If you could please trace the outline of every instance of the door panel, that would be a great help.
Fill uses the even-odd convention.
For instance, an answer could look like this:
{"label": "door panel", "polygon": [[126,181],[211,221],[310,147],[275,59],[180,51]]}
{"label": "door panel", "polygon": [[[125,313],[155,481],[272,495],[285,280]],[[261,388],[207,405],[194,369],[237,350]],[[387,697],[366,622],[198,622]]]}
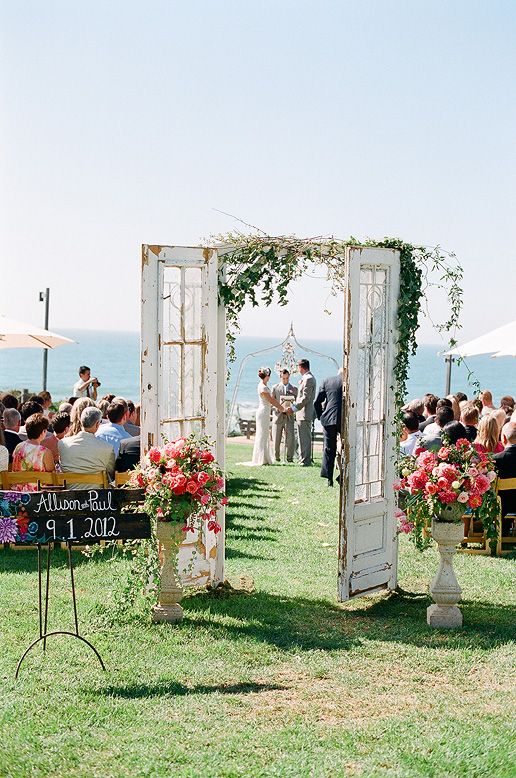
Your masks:
{"label": "door panel", "polygon": [[[145,452],[152,445],[160,445],[163,437],[170,440],[193,433],[208,436],[213,443],[214,454],[220,465],[224,467],[225,320],[218,304],[218,254],[212,249],[189,247],[144,245],[142,257],[142,447]],[[224,580],[224,545],[223,532],[217,537],[211,532],[205,530],[201,533],[189,533],[180,550],[179,567],[182,572],[183,585],[199,585]],[[222,510],[217,520],[224,528],[224,516]]]}
{"label": "door panel", "polygon": [[345,296],[343,450],[342,459],[343,472],[341,482],[339,565],[339,597],[342,601],[364,593],[396,587],[397,545],[396,525],[394,517],[395,503],[392,485],[394,478],[396,447],[393,424],[395,415],[393,370],[396,344],[396,317],[399,286],[399,253],[391,249],[349,248],[346,254],[348,285]]}

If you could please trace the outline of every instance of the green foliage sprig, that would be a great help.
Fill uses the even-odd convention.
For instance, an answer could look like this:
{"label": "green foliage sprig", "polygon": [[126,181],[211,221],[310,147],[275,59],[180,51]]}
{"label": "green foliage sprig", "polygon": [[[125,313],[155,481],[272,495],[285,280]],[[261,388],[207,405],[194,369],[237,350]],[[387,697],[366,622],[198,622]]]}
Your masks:
{"label": "green foliage sprig", "polygon": [[301,238],[294,236],[271,236],[254,232],[248,235],[237,231],[215,237],[224,259],[224,272],[219,281],[219,294],[226,307],[229,359],[235,359],[234,340],[239,328],[239,316],[246,303],[257,307],[261,302],[268,306],[275,301],[280,307],[288,304],[288,285],[300,277],[313,265],[324,267],[331,285],[331,294],[335,296],[347,287],[346,267],[344,259],[346,247],[373,247],[394,249],[400,251],[400,288],[397,319],[397,353],[394,367],[396,407],[400,410],[405,401],[410,357],[415,353],[417,346],[416,336],[421,311],[428,303],[427,294],[432,287],[445,291],[449,304],[449,314],[445,322],[434,325],[439,333],[449,333],[449,349],[456,345],[455,335],[460,326],[459,319],[462,306],[462,282],[463,272],[454,255],[437,247],[416,246],[396,238],[360,241],[352,237],[346,240],[319,237]]}

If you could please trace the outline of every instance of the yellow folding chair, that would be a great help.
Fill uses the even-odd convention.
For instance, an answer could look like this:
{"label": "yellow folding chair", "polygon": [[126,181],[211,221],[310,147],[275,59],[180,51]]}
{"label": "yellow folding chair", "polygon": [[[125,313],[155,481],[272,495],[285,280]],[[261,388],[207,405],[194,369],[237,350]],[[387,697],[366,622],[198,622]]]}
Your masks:
{"label": "yellow folding chair", "polygon": [[115,486],[120,487],[127,483],[131,475],[131,471],[126,471],[122,472],[115,472]]}
{"label": "yellow folding chair", "polygon": [[[516,478],[498,478],[495,487],[500,507],[500,519],[498,540],[497,547],[497,554],[509,553],[515,549],[516,543],[516,535],[514,534],[516,527],[516,513],[507,513],[504,515],[502,511],[502,502],[500,498],[500,492],[514,491],[516,494]],[[510,519],[512,523],[512,535],[503,536],[503,524],[504,520]],[[504,544],[511,547],[508,549],[503,549]]]}

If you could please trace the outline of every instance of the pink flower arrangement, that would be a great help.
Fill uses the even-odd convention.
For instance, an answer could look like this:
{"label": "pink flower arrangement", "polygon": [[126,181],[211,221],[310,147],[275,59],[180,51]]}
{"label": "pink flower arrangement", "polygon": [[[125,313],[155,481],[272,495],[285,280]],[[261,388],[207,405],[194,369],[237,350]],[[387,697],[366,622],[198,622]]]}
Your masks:
{"label": "pink flower arrangement", "polygon": [[128,484],[128,488],[141,488],[145,490],[145,508],[148,514],[160,521],[166,522],[177,521],[182,522],[184,532],[197,530],[205,520],[209,530],[217,533],[222,530],[216,519],[217,511],[228,502],[224,492],[225,481],[222,472],[216,463],[206,438],[199,439],[192,435],[188,438],[182,438],[166,443],[161,447],[152,447],[147,453],[142,462],[132,473]]}
{"label": "pink flower arrangement", "polygon": [[400,478],[394,483],[394,488],[404,505],[405,511],[397,510],[398,532],[411,533],[416,544],[421,549],[428,544],[425,537],[434,517],[450,521],[461,521],[464,513],[469,512],[486,523],[491,522],[489,538],[496,529],[496,496],[493,489],[496,474],[491,456],[477,451],[469,441],[460,438],[455,445],[444,445],[436,452],[416,448],[415,457],[404,457],[400,464]]}

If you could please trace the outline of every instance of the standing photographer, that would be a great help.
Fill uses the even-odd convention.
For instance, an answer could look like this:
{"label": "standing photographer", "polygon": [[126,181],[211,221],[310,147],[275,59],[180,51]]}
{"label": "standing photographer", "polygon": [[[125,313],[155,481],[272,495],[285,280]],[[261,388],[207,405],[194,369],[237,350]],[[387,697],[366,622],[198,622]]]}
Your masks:
{"label": "standing photographer", "polygon": [[78,397],[88,397],[95,401],[97,398],[97,388],[101,385],[96,377],[91,378],[91,369],[87,366],[81,366],[79,369],[79,379],[75,384],[73,388],[73,396]]}

